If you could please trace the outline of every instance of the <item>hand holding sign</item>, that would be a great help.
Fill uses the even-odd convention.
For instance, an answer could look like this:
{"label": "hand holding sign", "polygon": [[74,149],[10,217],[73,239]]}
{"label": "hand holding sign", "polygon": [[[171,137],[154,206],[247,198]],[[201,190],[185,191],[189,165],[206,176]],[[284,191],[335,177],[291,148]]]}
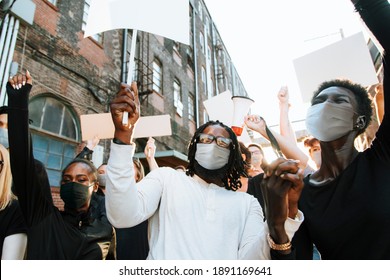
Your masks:
{"label": "hand holding sign", "polygon": [[[130,86],[126,84],[122,83],[119,91],[117,95],[113,100],[110,105],[112,118],[114,124],[115,130],[114,137],[125,143],[129,144],[132,140],[133,133],[135,124],[136,124],[140,116],[140,103],[139,99],[137,86],[134,81]],[[128,112],[128,125],[123,125],[122,120],[124,112]]]}

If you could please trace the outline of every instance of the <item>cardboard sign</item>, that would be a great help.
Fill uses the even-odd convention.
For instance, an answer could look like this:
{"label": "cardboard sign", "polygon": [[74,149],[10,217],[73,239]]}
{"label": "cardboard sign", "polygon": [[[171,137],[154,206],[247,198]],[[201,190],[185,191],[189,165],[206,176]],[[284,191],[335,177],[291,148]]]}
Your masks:
{"label": "cardboard sign", "polygon": [[84,37],[86,37],[109,30],[118,29],[135,29],[159,35],[189,45],[189,0],[92,0],[88,16]]}
{"label": "cardboard sign", "polygon": [[362,32],[356,34],[319,50],[296,59],[293,62],[298,82],[301,92],[303,102],[309,102],[314,92],[322,82],[333,79],[348,79],[356,83],[366,86],[372,85],[378,83],[378,81],[373,63],[365,40]]}
{"label": "cardboard sign", "polygon": [[[89,139],[93,139],[95,135],[100,139],[110,139],[114,137],[115,128],[112,120],[111,113],[103,113],[101,114],[89,114],[80,116],[82,135],[82,140],[84,141]],[[168,115],[159,115],[157,116],[148,116],[140,117],[136,125],[134,132],[133,138],[154,137],[172,135],[170,116]]]}

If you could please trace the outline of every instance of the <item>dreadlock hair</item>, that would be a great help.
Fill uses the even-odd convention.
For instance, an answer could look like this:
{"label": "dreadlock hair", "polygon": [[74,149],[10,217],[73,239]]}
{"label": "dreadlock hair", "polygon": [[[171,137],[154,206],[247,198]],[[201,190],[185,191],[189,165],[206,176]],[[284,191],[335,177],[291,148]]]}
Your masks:
{"label": "dreadlock hair", "polygon": [[211,126],[218,125],[224,128],[229,134],[230,139],[232,140],[232,144],[230,147],[230,153],[228,162],[226,166],[226,171],[223,177],[219,179],[223,182],[223,186],[228,190],[232,190],[235,191],[240,188],[241,188],[242,184],[240,180],[240,175],[245,176],[245,171],[244,162],[241,155],[241,152],[237,137],[230,127],[226,126],[222,122],[218,121],[209,121],[198,128],[195,132],[190,142],[188,150],[188,156],[189,164],[187,168],[186,174],[192,177],[195,173],[195,164],[196,144],[198,140],[199,135],[204,131],[206,127]]}
{"label": "dreadlock hair", "polygon": [[83,163],[90,167],[90,175],[91,173],[94,177],[94,181],[97,181],[97,173],[98,175],[97,169],[91,161],[81,158],[75,158],[68,164],[66,166],[63,170],[61,175],[61,179],[63,177],[65,170],[66,170],[70,167],[69,166],[75,163]]}
{"label": "dreadlock hair", "polygon": [[327,81],[321,83],[317,89],[313,94],[311,102],[313,104],[314,99],[324,90],[330,87],[341,87],[346,89],[352,92],[358,104],[357,109],[357,114],[365,116],[366,120],[364,127],[358,131],[358,135],[364,132],[370,123],[373,114],[372,103],[369,94],[365,88],[359,84],[358,84],[346,79],[336,79]]}

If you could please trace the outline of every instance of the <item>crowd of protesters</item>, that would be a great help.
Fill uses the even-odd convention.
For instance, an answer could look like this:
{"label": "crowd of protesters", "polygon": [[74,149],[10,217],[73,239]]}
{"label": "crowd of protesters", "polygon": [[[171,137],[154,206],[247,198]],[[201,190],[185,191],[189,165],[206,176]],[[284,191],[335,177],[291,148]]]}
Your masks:
{"label": "crowd of protesters", "polygon": [[[91,160],[93,149],[100,140],[95,138],[61,171],[60,194],[65,209],[61,212],[54,204],[45,165],[34,158],[29,123],[29,96],[34,83],[33,75],[27,71],[10,78],[7,84],[8,106],[0,109],[0,191],[1,259],[56,260],[87,260],[238,259],[390,259],[390,219],[390,132],[386,100],[389,93],[390,41],[390,3],[386,0],[351,0],[357,12],[384,49],[383,57],[384,75],[383,83],[377,87],[381,94],[374,98],[379,127],[371,146],[362,151],[355,149],[354,140],[365,131],[373,116],[373,103],[366,88],[352,81],[339,79],[324,81],[314,93],[306,116],[306,127],[311,136],[304,141],[307,152],[298,147],[294,132],[288,118],[289,98],[287,87],[282,87],[278,94],[280,109],[280,132],[271,131],[259,115],[245,115],[245,127],[259,133],[276,145],[280,156],[272,162],[267,161],[262,147],[255,143],[241,143],[229,126],[217,120],[211,120],[197,128],[188,145],[188,164],[177,168],[159,167],[155,157],[156,147],[154,139],[150,137],[144,150],[149,172],[145,175],[144,166],[134,155],[136,145],[133,141],[133,134],[141,113],[137,84],[122,84],[109,106],[115,129],[107,163],[96,167]],[[128,112],[128,125],[121,124],[124,112]]]}

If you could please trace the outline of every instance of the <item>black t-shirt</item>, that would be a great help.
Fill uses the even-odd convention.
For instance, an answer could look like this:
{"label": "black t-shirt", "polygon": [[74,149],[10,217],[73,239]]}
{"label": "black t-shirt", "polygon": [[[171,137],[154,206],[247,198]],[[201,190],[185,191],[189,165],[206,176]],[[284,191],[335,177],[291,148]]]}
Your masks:
{"label": "black t-shirt", "polygon": [[17,200],[13,200],[6,208],[0,211],[0,254],[3,248],[4,239],[8,236],[21,233],[27,233],[27,227],[20,208],[19,204]]}
{"label": "black t-shirt", "polygon": [[385,50],[384,63],[384,75],[385,115],[370,148],[359,154],[347,168],[332,181],[321,186],[317,186],[310,183],[309,176],[305,178],[305,185],[299,203],[299,208],[305,214],[305,219],[298,231],[293,238],[293,242],[297,250],[297,259],[312,259],[312,242],[316,245],[323,259],[390,259],[390,121],[388,112],[390,112],[390,103],[388,99],[390,94],[389,74],[390,52],[390,5],[387,0],[360,0],[356,7],[366,24],[382,45]]}

